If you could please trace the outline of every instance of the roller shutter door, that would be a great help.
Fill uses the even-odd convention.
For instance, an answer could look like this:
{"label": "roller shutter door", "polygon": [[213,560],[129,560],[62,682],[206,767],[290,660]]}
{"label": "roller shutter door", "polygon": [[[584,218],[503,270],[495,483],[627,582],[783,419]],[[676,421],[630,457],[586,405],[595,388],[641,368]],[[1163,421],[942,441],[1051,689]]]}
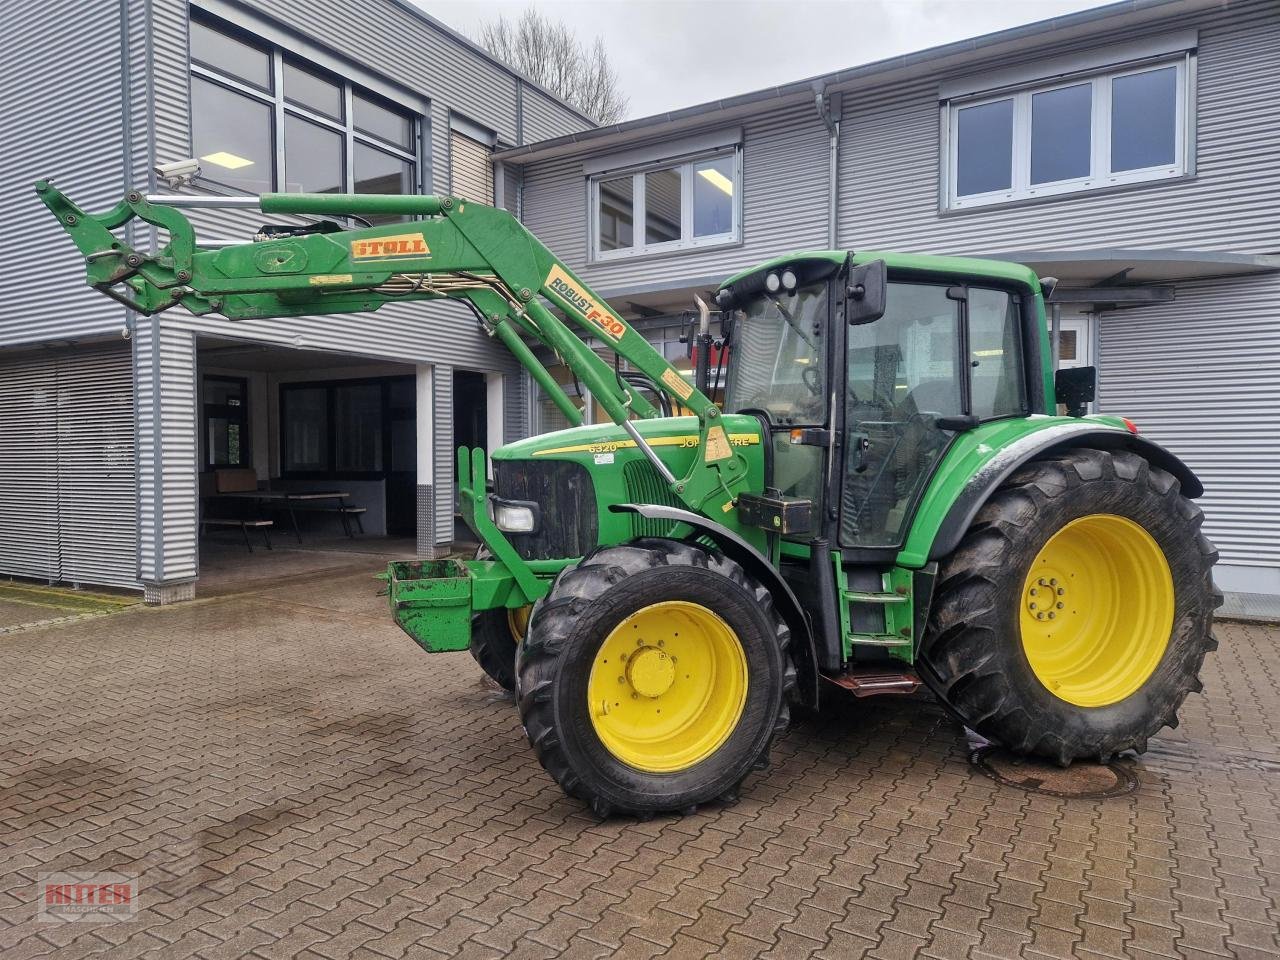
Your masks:
{"label": "roller shutter door", "polygon": [[53,354],[23,354],[0,361],[0,573],[42,579],[128,587],[137,586],[137,498],[131,357],[127,346]]}
{"label": "roller shutter door", "polygon": [[490,205],[494,204],[494,188],[493,167],[490,147],[455,130],[451,132],[451,194]]}
{"label": "roller shutter door", "polygon": [[75,353],[58,361],[58,455],[61,580],[124,586],[137,585],[137,497],[131,356],[127,349],[100,353]]}
{"label": "roller shutter door", "polygon": [[22,354],[15,358],[0,360],[0,573],[53,580],[59,579],[57,446],[56,441],[56,361],[41,354]]}

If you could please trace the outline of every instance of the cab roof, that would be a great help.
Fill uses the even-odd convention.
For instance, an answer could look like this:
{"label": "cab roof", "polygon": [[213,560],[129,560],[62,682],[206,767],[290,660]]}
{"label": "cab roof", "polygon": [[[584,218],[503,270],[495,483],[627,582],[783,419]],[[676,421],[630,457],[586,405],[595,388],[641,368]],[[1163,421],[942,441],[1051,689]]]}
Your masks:
{"label": "cab roof", "polygon": [[838,266],[851,256],[855,265],[883,259],[890,271],[907,270],[1019,284],[1037,292],[1041,289],[1039,278],[1029,267],[1009,261],[951,256],[938,256],[877,251],[858,251],[820,250],[816,251],[800,251],[776,257],[731,276],[721,283],[721,290],[759,272],[803,261],[822,261]]}

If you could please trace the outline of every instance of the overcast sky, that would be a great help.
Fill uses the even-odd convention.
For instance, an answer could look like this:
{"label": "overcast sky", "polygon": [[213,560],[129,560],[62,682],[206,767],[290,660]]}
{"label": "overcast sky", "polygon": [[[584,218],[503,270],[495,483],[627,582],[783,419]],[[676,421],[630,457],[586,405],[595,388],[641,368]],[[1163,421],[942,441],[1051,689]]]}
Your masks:
{"label": "overcast sky", "polygon": [[[1093,0],[731,0],[541,0],[535,4],[543,13],[569,24],[585,42],[601,35],[630,101],[629,118],[636,118],[786,82],[1104,4]],[[529,3],[504,0],[414,0],[419,7],[473,39],[481,22],[502,15],[516,18]]]}

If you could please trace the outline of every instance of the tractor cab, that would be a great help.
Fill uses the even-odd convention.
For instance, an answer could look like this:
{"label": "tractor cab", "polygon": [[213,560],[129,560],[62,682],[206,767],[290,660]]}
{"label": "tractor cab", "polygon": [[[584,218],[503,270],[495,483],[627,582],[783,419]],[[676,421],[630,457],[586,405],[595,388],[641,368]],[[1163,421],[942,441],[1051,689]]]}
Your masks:
{"label": "tractor cab", "polygon": [[778,549],[783,574],[818,610],[823,604],[819,567],[833,563],[837,609],[832,616],[845,643],[828,645],[825,669],[839,671],[865,646],[910,661],[915,625],[887,607],[907,605],[916,592],[930,590],[929,572],[894,583],[893,568],[906,545],[923,496],[959,438],[995,422],[1048,412],[1044,371],[1047,357],[1039,283],[1033,273],[1011,264],[949,258],[818,253],[776,261],[726,282],[717,299],[729,319],[734,353],[725,394],[725,412],[755,414],[769,438],[766,482],[778,498],[811,503],[810,526],[782,534]]}

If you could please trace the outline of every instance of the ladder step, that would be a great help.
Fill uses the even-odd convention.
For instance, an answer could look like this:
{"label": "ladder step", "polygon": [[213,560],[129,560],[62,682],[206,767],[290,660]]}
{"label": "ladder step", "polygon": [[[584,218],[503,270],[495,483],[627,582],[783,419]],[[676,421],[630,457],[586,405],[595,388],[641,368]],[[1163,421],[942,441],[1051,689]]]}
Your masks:
{"label": "ladder step", "polygon": [[875,592],[843,591],[844,599],[851,602],[888,604],[905,603],[910,599],[907,595],[891,592]]}
{"label": "ladder step", "polygon": [[921,684],[919,678],[913,673],[869,670],[846,672],[836,676],[824,676],[826,680],[847,690],[857,697],[864,697],[887,694],[912,694]]}

